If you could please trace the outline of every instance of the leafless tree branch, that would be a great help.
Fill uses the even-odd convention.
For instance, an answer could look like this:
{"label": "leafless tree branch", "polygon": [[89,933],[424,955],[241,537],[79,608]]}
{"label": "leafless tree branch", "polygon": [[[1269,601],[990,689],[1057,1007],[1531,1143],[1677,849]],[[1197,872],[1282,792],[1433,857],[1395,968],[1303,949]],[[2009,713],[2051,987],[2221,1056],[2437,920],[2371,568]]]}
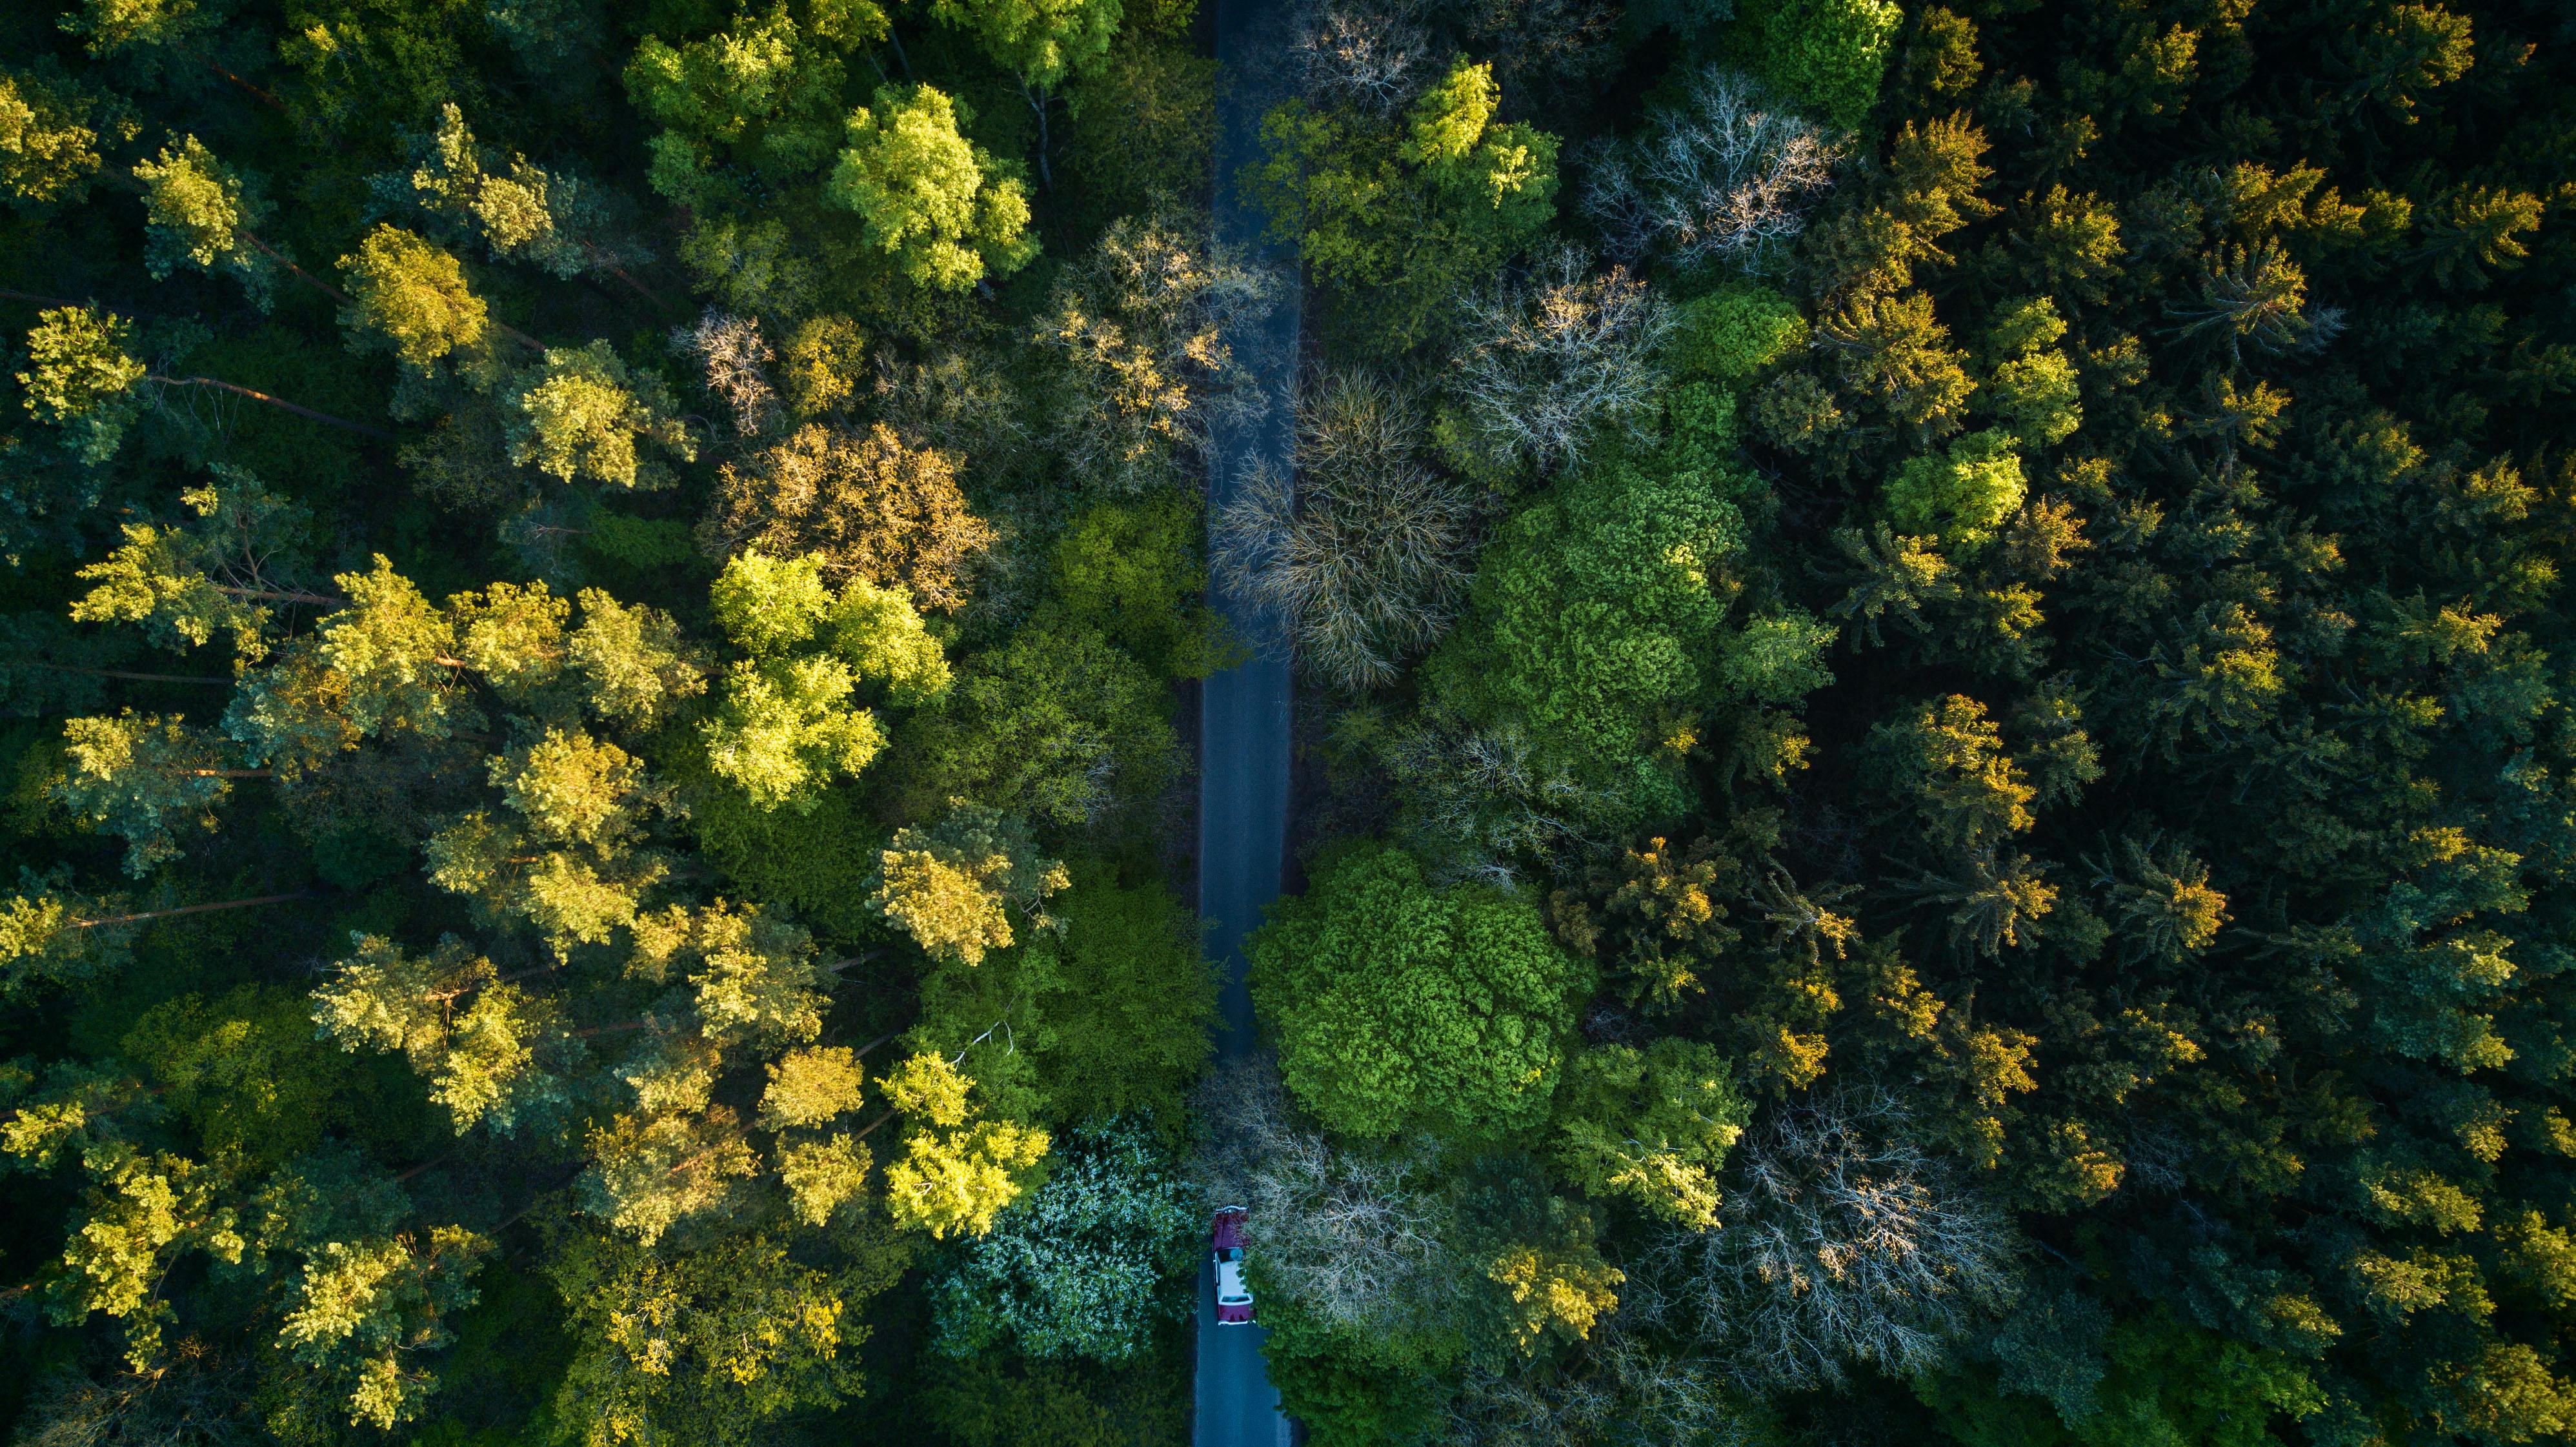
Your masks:
{"label": "leafless tree branch", "polygon": [[1306,389],[1297,406],[1296,482],[1263,468],[1247,476],[1214,520],[1210,561],[1223,586],[1283,620],[1292,646],[1310,672],[1353,693],[1392,682],[1406,657],[1427,648],[1446,631],[1465,585],[1476,508],[1467,491],[1417,461],[1423,429],[1419,414],[1393,386],[1366,373],[1331,373]]}
{"label": "leafless tree branch", "polygon": [[1619,257],[1631,261],[1658,250],[1681,262],[1743,261],[1765,245],[1794,236],[1804,227],[1804,208],[1829,187],[1843,147],[1814,125],[1786,111],[1768,109],[1756,85],[1737,72],[1712,64],[1695,77],[1682,107],[1655,112],[1640,140],[1596,153],[1582,206]]}
{"label": "leafless tree branch", "polygon": [[1459,353],[1452,388],[1481,444],[1500,459],[1530,461],[1546,473],[1577,464],[1598,430],[1619,425],[1641,432],[1663,387],[1655,353],[1672,326],[1669,304],[1620,265],[1593,276],[1588,252],[1561,246],[1543,258],[1528,277],[1471,293],[1462,305],[1466,343]]}
{"label": "leafless tree branch", "polygon": [[1717,1230],[1670,1234],[1630,1276],[1655,1283],[1630,1304],[1717,1349],[1742,1389],[1760,1392],[1838,1387],[1852,1363],[1867,1363],[1893,1376],[1912,1376],[1945,1362],[1951,1342],[2019,1295],[2018,1238],[2005,1215],[1970,1188],[1948,1163],[1910,1142],[1894,1098],[1874,1089],[1851,1088],[1782,1109],[1736,1150],[1733,1188]]}

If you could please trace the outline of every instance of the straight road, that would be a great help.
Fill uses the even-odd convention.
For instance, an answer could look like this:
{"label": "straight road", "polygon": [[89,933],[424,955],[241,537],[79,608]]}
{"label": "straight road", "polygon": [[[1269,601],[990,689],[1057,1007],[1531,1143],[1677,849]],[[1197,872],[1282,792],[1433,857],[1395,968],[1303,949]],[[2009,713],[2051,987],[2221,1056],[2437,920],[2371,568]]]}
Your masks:
{"label": "straight road", "polygon": [[[1291,699],[1289,670],[1274,621],[1219,591],[1210,600],[1255,651],[1254,661],[1207,679],[1202,692],[1199,912],[1211,925],[1211,947],[1224,963],[1219,1050],[1229,1057],[1251,1052],[1256,1041],[1241,941],[1280,891],[1288,801]],[[1219,430],[1210,455],[1210,513],[1224,504],[1247,467],[1265,462],[1286,476],[1290,467],[1289,395],[1297,356],[1298,301],[1291,255],[1263,243],[1264,218],[1237,194],[1236,176],[1258,153],[1258,119],[1287,85],[1284,0],[1214,0],[1220,79],[1213,216],[1218,240],[1264,254],[1279,263],[1288,281],[1277,305],[1227,338],[1237,358],[1271,395],[1259,420]],[[1217,1327],[1212,1270],[1202,1261],[1193,1442],[1199,1447],[1290,1447],[1290,1425],[1265,1374],[1262,1326]]]}

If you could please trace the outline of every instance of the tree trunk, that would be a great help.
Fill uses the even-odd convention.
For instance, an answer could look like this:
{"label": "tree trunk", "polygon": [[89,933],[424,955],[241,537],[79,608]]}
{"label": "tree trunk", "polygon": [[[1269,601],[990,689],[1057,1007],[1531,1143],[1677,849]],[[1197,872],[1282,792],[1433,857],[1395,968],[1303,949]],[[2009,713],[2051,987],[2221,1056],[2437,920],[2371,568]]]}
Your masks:
{"label": "tree trunk", "polygon": [[888,39],[898,57],[898,61],[908,83],[915,79],[906,53],[894,26],[890,20],[889,25]]}
{"label": "tree trunk", "polygon": [[239,75],[200,52],[189,51],[210,71],[282,114],[292,114],[286,104],[272,93]]}
{"label": "tree trunk", "polygon": [[310,890],[290,893],[199,904],[90,920],[70,921],[67,927],[81,929],[128,924],[193,914],[236,909],[301,900],[311,897]]}
{"label": "tree trunk", "polygon": [[454,1153],[450,1152],[424,1162],[401,1173],[395,1179],[397,1184],[408,1182],[419,1175],[454,1158]]}
{"label": "tree trunk", "polygon": [[240,233],[252,246],[304,282],[345,305],[355,306],[354,300],[346,293],[306,271],[277,251],[254,233],[244,229]]}
{"label": "tree trunk", "polygon": [[1045,89],[1028,87],[1024,82],[1023,88],[1024,96],[1035,111],[1038,125],[1037,158],[1042,188],[1048,195],[1052,193],[1051,167],[1049,157],[1049,113],[1051,97]]}
{"label": "tree trunk", "polygon": [[91,304],[71,299],[48,296],[4,288],[0,288],[0,298],[11,299],[48,307],[65,307],[82,308]]}
{"label": "tree trunk", "polygon": [[837,959],[817,967],[819,973],[836,976],[841,972],[852,966],[878,958],[884,953],[883,948],[862,951],[858,954]]}
{"label": "tree trunk", "polygon": [[214,590],[227,596],[248,600],[289,603],[338,608],[349,607],[349,600],[339,597],[302,592],[287,592],[214,585]]}
{"label": "tree trunk", "polygon": [[526,347],[541,353],[546,350],[545,344],[529,335],[510,326],[496,319],[490,318],[487,313],[487,324],[494,330]]}
{"label": "tree trunk", "polygon": [[393,433],[318,411],[241,385],[202,376],[179,378],[148,374],[145,380],[166,386],[187,386],[213,388],[254,400],[309,419],[385,442],[398,441]]}
{"label": "tree trunk", "polygon": [[128,681],[197,684],[220,686],[231,684],[234,680],[225,677],[176,675],[81,667],[38,662],[20,666],[79,675],[101,677]]}
{"label": "tree trunk", "polygon": [[668,315],[674,310],[666,299],[641,283],[622,267],[612,263],[603,263],[600,268],[620,281]]}

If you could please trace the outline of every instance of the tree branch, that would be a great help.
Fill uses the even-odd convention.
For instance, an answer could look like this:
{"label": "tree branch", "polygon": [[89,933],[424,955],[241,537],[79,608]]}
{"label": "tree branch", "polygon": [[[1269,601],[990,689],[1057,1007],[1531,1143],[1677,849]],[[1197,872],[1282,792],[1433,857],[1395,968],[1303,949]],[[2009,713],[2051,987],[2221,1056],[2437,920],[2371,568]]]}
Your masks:
{"label": "tree branch", "polygon": [[238,233],[253,246],[296,277],[345,305],[355,306],[354,299],[344,292],[301,268],[245,227]]}
{"label": "tree branch", "polygon": [[228,596],[247,600],[292,603],[338,608],[349,607],[349,599],[304,592],[268,590],[217,585],[210,585],[218,592]]}
{"label": "tree branch", "polygon": [[200,684],[215,686],[228,685],[235,680],[226,677],[177,675],[81,667],[41,662],[33,662],[17,666],[88,676],[109,678],[127,681]]}
{"label": "tree branch", "polygon": [[214,388],[251,399],[309,419],[385,442],[397,441],[395,434],[306,407],[242,385],[203,376],[175,378],[152,374],[145,379],[166,386],[186,386]]}
{"label": "tree branch", "polygon": [[298,891],[290,893],[198,904],[97,919],[69,921],[69,928],[83,929],[128,924],[207,912],[222,911],[301,900],[312,897],[312,891]]}

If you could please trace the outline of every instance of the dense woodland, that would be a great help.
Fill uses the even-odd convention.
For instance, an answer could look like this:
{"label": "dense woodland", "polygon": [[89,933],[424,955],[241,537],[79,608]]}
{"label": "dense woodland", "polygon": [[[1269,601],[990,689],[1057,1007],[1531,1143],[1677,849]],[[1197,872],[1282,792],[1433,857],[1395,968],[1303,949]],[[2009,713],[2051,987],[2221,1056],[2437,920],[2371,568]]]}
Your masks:
{"label": "dense woodland", "polygon": [[[1269,218],[1260,246],[1212,238],[1220,68],[1186,0],[20,0],[0,8],[0,840],[17,872],[0,913],[0,1414],[21,1444],[1183,1444],[1207,1206],[1243,1200],[1272,1378],[1316,1447],[2374,1446],[2576,1439],[2576,625],[2560,593],[2576,519],[2576,13],[2526,0],[1311,0],[1279,17],[1258,161],[1223,179]],[[1274,615],[1299,674],[1294,888],[1249,945],[1261,1052],[1210,1070],[1215,975],[1192,912],[1195,682],[1246,656],[1208,589]],[[1304,329],[1294,377],[1253,376],[1228,342],[1242,320],[1294,304]],[[1296,469],[1209,478],[1268,407],[1291,412]]]}

